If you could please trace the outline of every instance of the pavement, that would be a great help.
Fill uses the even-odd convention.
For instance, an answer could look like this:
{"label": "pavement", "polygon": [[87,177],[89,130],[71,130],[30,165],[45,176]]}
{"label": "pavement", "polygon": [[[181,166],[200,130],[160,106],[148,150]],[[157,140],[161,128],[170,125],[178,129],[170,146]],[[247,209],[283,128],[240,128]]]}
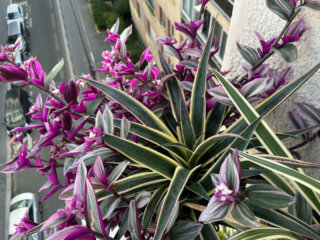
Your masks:
{"label": "pavement", "polygon": [[[65,61],[65,65],[59,74],[56,80],[60,83],[81,74],[90,72],[89,65],[92,68],[100,68],[102,59],[101,52],[107,48],[107,44],[104,41],[106,34],[97,32],[92,19],[87,0],[15,0],[13,1],[22,4],[26,12],[26,23],[30,32],[30,56],[36,56],[41,63],[44,70],[48,73],[55,64],[63,57]],[[11,195],[13,196],[23,192],[36,192],[46,182],[46,178],[38,174],[35,174],[34,170],[27,170],[12,175],[12,188],[7,183],[7,176],[0,173],[0,240],[7,239],[8,219],[8,208]],[[5,114],[4,103],[6,88],[1,87],[0,90],[0,137],[0,162],[4,162],[8,161],[7,146],[8,141],[4,119]],[[43,202],[43,219],[46,219],[58,209],[64,206],[63,202],[57,200],[58,192],[53,197]],[[9,4],[9,0],[0,0],[0,45],[6,44],[7,33],[5,17],[6,6]],[[38,93],[35,89],[25,88],[34,100]],[[32,136],[34,140],[37,139],[37,133],[33,132]],[[104,77],[102,72],[96,78],[100,79]],[[40,199],[44,193],[38,193]],[[49,157],[48,152],[43,155]],[[60,172],[59,177],[63,177]]]}
{"label": "pavement", "polygon": [[[7,205],[4,204],[10,199],[11,195],[10,196],[11,191],[7,187],[11,188],[10,184],[7,185],[8,180],[10,180],[10,177],[4,174],[0,174],[0,231],[0,239],[7,239],[3,236],[7,236],[8,222],[7,214],[9,210]],[[0,163],[3,163],[7,161],[7,141],[6,125],[4,121],[5,117],[5,104],[6,90],[6,86],[2,85],[0,88],[0,147]],[[0,3],[0,44],[3,45],[6,43],[7,37],[7,30],[5,17],[6,13],[6,7],[10,0],[1,0]]]}

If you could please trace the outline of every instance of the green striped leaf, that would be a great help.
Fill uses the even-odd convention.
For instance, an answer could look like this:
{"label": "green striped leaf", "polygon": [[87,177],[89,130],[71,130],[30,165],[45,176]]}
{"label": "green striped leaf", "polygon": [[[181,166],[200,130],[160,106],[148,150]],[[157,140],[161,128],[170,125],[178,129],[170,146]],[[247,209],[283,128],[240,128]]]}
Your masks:
{"label": "green striped leaf", "polygon": [[221,165],[229,153],[231,153],[231,148],[236,148],[239,150],[245,150],[247,146],[249,141],[253,134],[255,129],[259,123],[261,119],[259,118],[246,128],[240,135],[243,138],[238,138],[233,141],[225,152],[219,158],[207,171],[198,182],[199,183],[203,186],[206,191],[208,192],[215,188],[215,187],[212,182],[210,175],[212,173],[218,173]]}
{"label": "green striped leaf", "polygon": [[[217,71],[213,70],[214,73],[220,82],[222,86],[227,93],[237,109],[249,124],[251,123],[259,117],[259,115],[251,105],[241,94],[234,86]],[[268,152],[276,155],[289,156],[290,154],[289,152],[280,140],[276,136],[274,132],[272,131],[264,120],[261,120],[260,124],[256,127],[256,135],[259,140],[267,150]]]}
{"label": "green striped leaf", "polygon": [[214,108],[210,111],[206,120],[206,131],[205,135],[207,139],[208,138],[217,134],[220,130],[224,117],[224,113],[226,108],[223,104],[217,103]]}
{"label": "green striped leaf", "polygon": [[[298,78],[292,81],[283,87],[275,93],[266,99],[262,102],[255,108],[258,114],[264,116],[268,115],[271,112],[287,99],[303,85],[315,72],[319,70],[320,66],[320,62],[303,74]],[[242,117],[227,129],[226,132],[239,133],[244,130],[247,124],[246,123],[245,119]],[[229,143],[227,142],[224,144],[229,145],[231,141]]]}
{"label": "green striped leaf", "polygon": [[[166,134],[161,131],[155,129],[141,124],[140,123],[130,122],[130,125],[129,132],[155,144],[159,145],[163,147],[167,150],[172,153],[173,152],[175,156],[181,157],[179,158],[181,160],[182,157],[186,159],[186,153],[180,147],[172,146],[167,146],[163,144],[175,143],[179,142],[173,137]],[[114,123],[116,128],[121,128],[121,120],[117,119],[114,119]]]}
{"label": "green striped leaf", "polygon": [[320,233],[315,230],[308,224],[290,214],[284,212],[279,210],[276,210],[266,209],[256,205],[247,200],[244,200],[244,202],[250,209],[254,214],[257,217],[271,224],[298,234],[304,236],[311,238],[311,239],[320,240]]}
{"label": "green striped leaf", "polygon": [[154,236],[154,240],[158,240],[162,239],[163,234],[164,234],[173,212],[173,210],[176,206],[178,204],[179,198],[190,176],[193,172],[188,170],[181,167],[177,167],[173,177],[172,178],[171,182],[166,195],[163,201],[161,206]]}
{"label": "green striped leaf", "polygon": [[175,161],[167,156],[156,151],[152,149],[141,145],[131,141],[124,139],[108,134],[104,135],[104,142],[109,146],[115,149],[133,161],[149,169],[154,172],[158,173],[168,179],[171,179],[177,166],[179,166]]}
{"label": "green striped leaf", "polygon": [[110,187],[122,174],[126,168],[129,164],[129,161],[124,161],[122,162],[115,167],[108,178],[108,183]]}
{"label": "green striped leaf", "polygon": [[44,83],[45,87],[49,88],[50,85],[52,81],[56,76],[62,68],[64,65],[64,61],[62,58],[52,69],[46,76],[44,80]]}
{"label": "green striped leaf", "polygon": [[232,217],[241,224],[242,224],[245,226],[252,228],[260,227],[261,226],[257,221],[254,215],[251,211],[244,203],[240,202],[236,204],[235,205],[231,213]]}
{"label": "green striped leaf", "polygon": [[249,230],[240,233],[230,238],[230,240],[260,240],[258,239],[265,240],[279,239],[298,240],[303,240],[303,238],[289,231],[281,229],[268,227],[268,228],[249,229]]}
{"label": "green striped leaf", "polygon": [[311,189],[320,194],[320,182],[317,180],[300,173],[296,170],[286,166],[280,163],[272,161],[272,160],[258,156],[256,156],[239,151],[239,156],[240,156],[266,169],[270,170],[279,174],[285,177],[301,184]]}
{"label": "green striped leaf", "polygon": [[88,178],[84,181],[86,181],[86,201],[87,205],[88,215],[87,219],[89,220],[88,224],[92,227],[92,230],[101,234],[105,237],[107,237],[107,234],[104,227],[103,221],[100,210],[99,204],[98,204],[94,189],[89,179]]}
{"label": "green striped leaf", "polygon": [[213,32],[212,30],[210,36],[209,36],[198,65],[197,72],[195,78],[191,95],[190,112],[190,116],[196,139],[203,135],[204,139],[205,128],[206,108],[206,99],[205,99],[207,75],[208,60],[209,60],[213,36]]}
{"label": "green striped leaf", "polygon": [[295,168],[320,168],[320,164],[316,163],[308,162],[296,159],[279,156],[269,155],[262,154],[258,156],[275,161],[290,167]]}
{"label": "green striped leaf", "polygon": [[130,232],[133,239],[138,240],[142,240],[141,231],[140,233],[139,226],[139,221],[136,204],[134,200],[131,200],[130,202],[128,218],[128,228]]}
{"label": "green striped leaf", "polygon": [[192,183],[186,186],[186,188],[199,196],[209,201],[210,199],[210,197],[203,187],[199,183],[195,182]]}
{"label": "green striped leaf", "polygon": [[94,80],[85,78],[81,78],[94,87],[98,89],[121,105],[136,117],[140,121],[145,124],[149,126],[162,131],[172,136],[172,134],[170,131],[162,121],[150,110],[134,98],[124,92],[119,90],[104,83]]}
{"label": "green striped leaf", "polygon": [[[260,116],[259,115],[248,102],[231,83],[227,80],[220,74],[217,71],[213,70],[216,76],[219,80],[227,93],[235,105],[238,110],[242,115],[248,123],[250,123]],[[282,156],[292,157],[291,153],[287,149],[263,119],[256,129],[256,135],[259,140],[270,154]],[[320,202],[318,196],[312,190],[305,186],[298,183],[293,182],[296,188],[300,190],[303,195],[318,213],[320,213]],[[299,169],[300,172],[303,173],[303,171]]]}
{"label": "green striped leaf", "polygon": [[231,139],[238,138],[242,138],[244,141],[245,139],[238,135],[234,134],[220,134],[211,137],[202,142],[194,151],[192,155],[188,161],[189,161],[191,167],[193,167],[198,164],[198,163],[202,156],[206,153],[212,148],[214,147],[216,143],[227,138],[233,138]]}
{"label": "green striped leaf", "polygon": [[199,234],[203,226],[203,224],[191,221],[180,221],[176,224],[175,224],[170,232],[166,237],[165,240],[178,240],[195,239]]}
{"label": "green striped leaf", "polygon": [[[163,182],[165,183],[169,181],[165,179],[164,180],[162,176],[156,173],[150,172],[144,172],[136,174],[121,179],[117,181],[113,184],[113,190],[122,195],[129,195],[133,193],[134,192],[139,192],[139,190],[142,186],[146,186],[148,189],[156,183]],[[96,195],[97,193],[97,197],[100,201],[104,199],[110,195],[110,192],[106,190],[97,190]]]}
{"label": "green striped leaf", "polygon": [[194,133],[188,113],[187,107],[185,101],[183,92],[176,78],[175,77],[171,77],[167,82],[167,87],[171,108],[172,110],[175,118],[178,123],[179,123],[183,141],[188,147],[191,150],[195,142],[195,137]]}
{"label": "green striped leaf", "polygon": [[166,192],[167,187],[168,187],[167,185],[163,185],[163,186],[159,188],[154,192],[150,201],[145,209],[142,220],[142,228],[148,228],[154,214],[155,214],[157,206],[159,205],[162,198]]}
{"label": "green striped leaf", "polygon": [[[203,227],[200,233],[200,236],[201,240],[209,240],[207,239],[214,240],[220,240],[220,239],[215,229],[212,224],[203,224]],[[198,221],[199,215],[200,215],[199,212],[196,212],[192,209],[191,211],[194,221]]]}

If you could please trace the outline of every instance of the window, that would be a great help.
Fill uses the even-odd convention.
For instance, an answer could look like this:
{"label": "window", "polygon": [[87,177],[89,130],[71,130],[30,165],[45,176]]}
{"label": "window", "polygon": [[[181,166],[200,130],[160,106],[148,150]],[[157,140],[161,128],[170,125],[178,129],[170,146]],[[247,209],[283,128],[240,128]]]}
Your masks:
{"label": "window", "polygon": [[194,10],[194,8],[197,4],[198,6],[197,0],[183,0],[183,10],[185,14],[189,18],[192,20],[195,20],[196,14]]}
{"label": "window", "polygon": [[170,21],[170,26],[169,33],[170,37],[173,37],[174,35],[174,26]]}
{"label": "window", "polygon": [[159,10],[160,24],[163,26],[165,26],[165,14],[162,8],[160,7],[159,6]]}
{"label": "window", "polygon": [[154,10],[154,0],[147,0],[147,4],[151,11],[153,12]]}
{"label": "window", "polygon": [[140,19],[140,20],[144,26],[144,13],[142,8],[140,4],[137,2],[137,5],[138,15]]}
{"label": "window", "polygon": [[150,37],[154,44],[156,44],[156,34],[151,24],[149,22],[149,33]]}
{"label": "window", "polygon": [[233,2],[235,1],[231,0],[215,0],[214,3],[219,6],[224,13],[229,17],[231,18],[233,9]]}
{"label": "window", "polygon": [[219,57],[222,59],[223,59],[225,51],[227,40],[228,36],[226,32],[224,30],[221,38],[221,41],[219,53]]}
{"label": "window", "polygon": [[210,31],[211,16],[209,12],[206,9],[204,13],[204,18],[205,20],[202,26],[202,31],[201,31],[205,38],[207,37]]}
{"label": "window", "polygon": [[213,20],[213,32],[214,30],[213,36],[215,39],[216,40],[214,46],[216,48],[220,46],[220,41],[222,29],[221,25],[215,20]]}

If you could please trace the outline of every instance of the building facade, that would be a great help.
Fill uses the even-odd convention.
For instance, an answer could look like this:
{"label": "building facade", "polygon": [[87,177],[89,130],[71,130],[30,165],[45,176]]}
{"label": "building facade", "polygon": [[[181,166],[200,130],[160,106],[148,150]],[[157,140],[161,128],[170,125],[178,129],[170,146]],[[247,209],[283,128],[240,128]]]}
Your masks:
{"label": "building facade", "polygon": [[[144,45],[151,48],[151,52],[155,54],[158,50],[163,51],[161,44],[157,41],[157,37],[166,36],[175,37],[180,43],[185,37],[183,33],[176,31],[174,27],[174,22],[188,22],[195,19],[196,21],[199,7],[200,6],[197,0],[131,0],[130,3],[132,19],[142,41]],[[211,0],[207,5],[205,12],[205,19],[206,19],[199,32],[198,37],[199,42],[203,44],[206,40],[210,29],[214,28],[214,36],[216,40],[215,47],[220,47],[220,51],[216,54],[212,60],[212,64],[220,68],[222,66],[228,35],[230,21],[232,14],[234,0]],[[164,53],[166,58],[170,64],[174,63],[175,59]],[[158,59],[155,60],[158,64]]]}

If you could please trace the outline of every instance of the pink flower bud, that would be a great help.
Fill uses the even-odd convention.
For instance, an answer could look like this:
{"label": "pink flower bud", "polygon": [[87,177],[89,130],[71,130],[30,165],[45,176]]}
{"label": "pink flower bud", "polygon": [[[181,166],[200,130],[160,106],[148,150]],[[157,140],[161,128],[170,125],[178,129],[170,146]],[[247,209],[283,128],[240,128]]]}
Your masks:
{"label": "pink flower bud", "polygon": [[28,76],[28,72],[23,69],[17,66],[11,65],[10,64],[6,66],[0,66],[0,82],[4,83],[9,82],[17,81],[22,80],[26,80]]}

